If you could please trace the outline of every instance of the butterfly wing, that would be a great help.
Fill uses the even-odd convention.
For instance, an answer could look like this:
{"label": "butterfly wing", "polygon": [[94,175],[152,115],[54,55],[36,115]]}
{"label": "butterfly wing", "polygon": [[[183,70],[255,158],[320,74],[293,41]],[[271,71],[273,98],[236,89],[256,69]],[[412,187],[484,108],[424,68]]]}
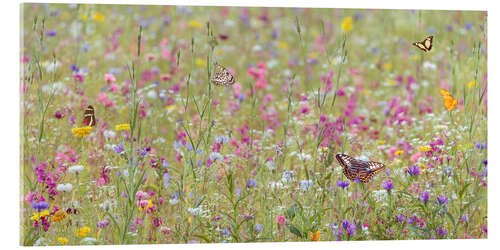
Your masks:
{"label": "butterfly wing", "polygon": [[234,84],[235,83],[235,79],[234,77],[226,68],[222,66],[215,62],[214,67],[215,69],[213,73],[211,78],[211,82],[219,86],[229,86]]}
{"label": "butterfly wing", "polygon": [[344,168],[343,170],[344,174],[349,180],[353,181],[358,179],[362,182],[366,183],[370,181],[373,177],[375,175],[385,169],[385,165],[381,163],[369,161],[364,161],[358,160],[354,158],[344,154],[336,154],[336,158],[339,162]]}
{"label": "butterfly wing", "polygon": [[422,42],[425,47],[427,51],[429,51],[433,48],[432,47],[433,36],[430,36],[428,37]]}
{"label": "butterfly wing", "polygon": [[94,113],[94,109],[93,106],[89,105],[85,110],[84,114],[84,118],[83,121],[84,125],[89,126],[94,126],[96,125],[96,121]]}
{"label": "butterfly wing", "polygon": [[413,43],[413,45],[422,50],[426,52],[430,51],[432,48],[432,46],[433,36],[429,36],[422,41],[421,42],[417,42]]}

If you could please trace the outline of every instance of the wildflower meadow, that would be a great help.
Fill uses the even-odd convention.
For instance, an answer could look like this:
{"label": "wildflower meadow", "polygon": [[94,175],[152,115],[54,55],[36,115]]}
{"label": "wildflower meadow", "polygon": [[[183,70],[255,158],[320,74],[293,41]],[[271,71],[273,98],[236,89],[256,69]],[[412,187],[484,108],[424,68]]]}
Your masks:
{"label": "wildflower meadow", "polygon": [[[21,245],[77,245],[311,241],[469,239],[488,238],[487,195],[488,183],[487,136],[487,13],[482,11],[278,8],[58,4],[21,4],[21,99]],[[342,164],[337,154],[382,167],[365,182],[360,176],[349,162]]]}

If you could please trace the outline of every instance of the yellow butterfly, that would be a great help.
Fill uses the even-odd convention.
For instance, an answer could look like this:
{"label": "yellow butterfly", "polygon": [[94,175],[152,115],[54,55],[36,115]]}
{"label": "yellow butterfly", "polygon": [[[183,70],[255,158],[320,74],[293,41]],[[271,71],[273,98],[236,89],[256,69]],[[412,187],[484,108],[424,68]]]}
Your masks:
{"label": "yellow butterfly", "polygon": [[428,36],[428,37],[423,40],[424,41],[418,42],[413,43],[413,45],[422,50],[425,52],[427,52],[431,50],[432,48],[433,36]]}

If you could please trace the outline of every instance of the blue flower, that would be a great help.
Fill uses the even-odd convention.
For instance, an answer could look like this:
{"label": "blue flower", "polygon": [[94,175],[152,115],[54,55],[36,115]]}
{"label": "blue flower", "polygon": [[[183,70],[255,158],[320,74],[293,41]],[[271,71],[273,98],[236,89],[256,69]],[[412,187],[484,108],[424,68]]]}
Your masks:
{"label": "blue flower", "polygon": [[483,143],[477,142],[475,146],[477,146],[475,147],[481,150],[486,149],[487,147],[486,143]]}
{"label": "blue flower", "polygon": [[57,32],[54,30],[48,30],[47,32],[46,30],[46,35],[50,37],[53,37],[57,35]]}
{"label": "blue flower", "polygon": [[165,172],[163,178],[163,183],[165,187],[166,190],[168,186],[169,185],[169,181],[171,177],[169,173],[167,172]]}
{"label": "blue flower", "polygon": [[255,187],[257,182],[255,181],[257,180],[248,180],[246,184],[247,189],[248,188],[251,188]]}
{"label": "blue flower", "polygon": [[121,144],[117,144],[119,145],[114,147],[114,151],[118,154],[122,154],[120,153],[124,152],[124,147],[122,143],[119,143]]}
{"label": "blue flower", "polygon": [[397,219],[399,223],[403,223],[405,220],[405,218],[403,214],[399,214],[401,215],[395,215],[394,217]]}
{"label": "blue flower", "polygon": [[301,188],[304,192],[305,191],[309,190],[312,186],[313,184],[312,180],[303,180],[300,182]]}
{"label": "blue flower", "polygon": [[349,186],[350,182],[348,181],[337,181],[336,185],[341,188],[344,189]]}
{"label": "blue flower", "polygon": [[263,227],[261,224],[257,223],[256,223],[254,227],[254,230],[258,233],[260,233],[262,231]]}

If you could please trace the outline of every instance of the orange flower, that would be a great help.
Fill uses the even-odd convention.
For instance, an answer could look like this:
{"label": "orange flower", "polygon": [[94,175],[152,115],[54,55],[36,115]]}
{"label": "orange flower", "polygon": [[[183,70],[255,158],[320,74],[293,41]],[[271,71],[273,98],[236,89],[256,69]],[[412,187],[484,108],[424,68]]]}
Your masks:
{"label": "orange flower", "polygon": [[441,94],[443,97],[444,103],[447,110],[450,111],[458,104],[458,101],[452,97],[450,93],[447,91],[443,89],[440,90]]}

